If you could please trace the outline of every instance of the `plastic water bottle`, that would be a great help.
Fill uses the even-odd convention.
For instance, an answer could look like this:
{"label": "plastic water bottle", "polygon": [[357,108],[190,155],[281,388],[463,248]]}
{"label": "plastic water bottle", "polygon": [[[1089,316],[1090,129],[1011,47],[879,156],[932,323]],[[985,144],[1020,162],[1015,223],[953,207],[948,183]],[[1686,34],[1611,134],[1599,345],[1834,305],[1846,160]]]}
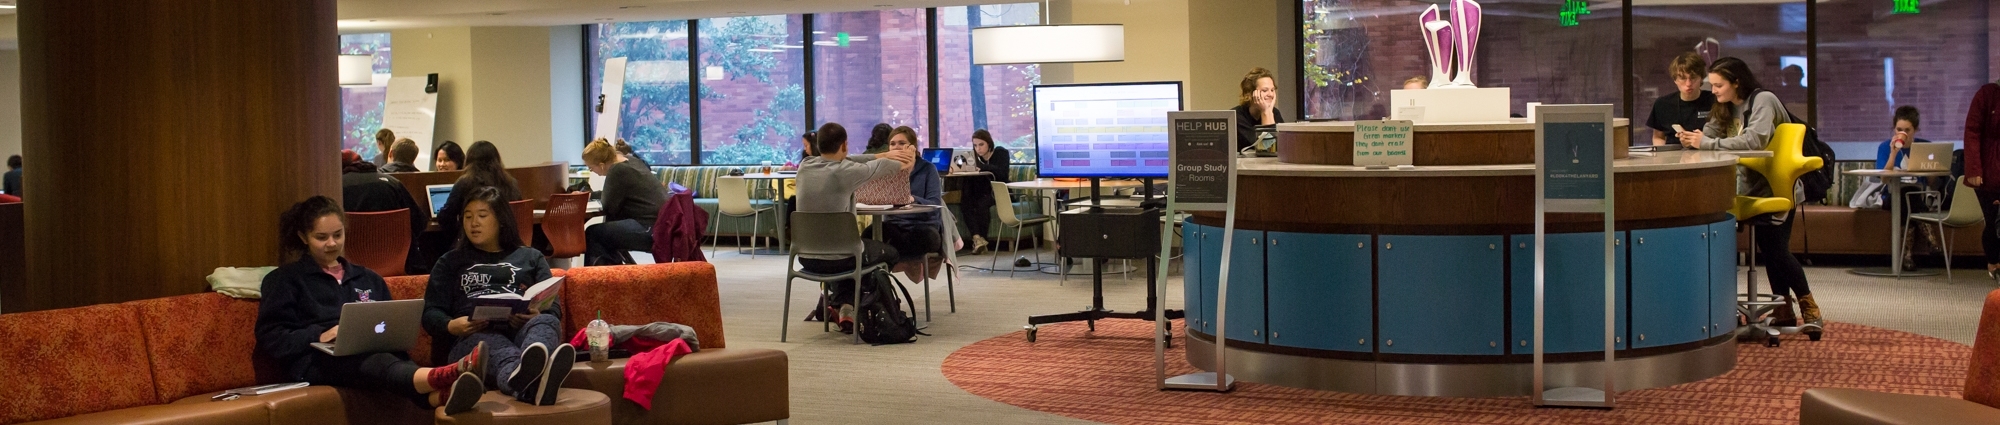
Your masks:
{"label": "plastic water bottle", "polygon": [[592,362],[604,362],[609,361],[610,332],[608,324],[601,319],[601,311],[599,311],[597,319],[588,323],[586,331],[588,344]]}

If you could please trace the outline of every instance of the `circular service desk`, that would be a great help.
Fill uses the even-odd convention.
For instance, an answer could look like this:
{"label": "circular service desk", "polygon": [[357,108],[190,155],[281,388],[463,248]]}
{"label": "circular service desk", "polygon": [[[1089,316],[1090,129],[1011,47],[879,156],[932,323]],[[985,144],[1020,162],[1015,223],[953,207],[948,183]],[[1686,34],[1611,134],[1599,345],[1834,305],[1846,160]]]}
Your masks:
{"label": "circular service desk", "polygon": [[[1351,165],[1352,122],[1280,124],[1278,158],[1240,159],[1228,305],[1229,373],[1242,381],[1357,393],[1471,397],[1527,395],[1532,384],[1534,213],[1533,124],[1517,119],[1507,123],[1419,125],[1414,129],[1413,170],[1369,170]],[[1735,363],[1735,231],[1726,211],[1733,203],[1736,157],[1710,151],[1672,151],[1630,158],[1623,148],[1628,120],[1618,119],[1616,161],[1617,391],[1650,388],[1700,380],[1730,371]],[[1553,213],[1548,218],[1546,315],[1548,386],[1601,386],[1603,350],[1602,215]],[[1212,371],[1217,279],[1224,236],[1221,212],[1198,212],[1186,220],[1184,236],[1188,339],[1184,346],[1191,364]]]}

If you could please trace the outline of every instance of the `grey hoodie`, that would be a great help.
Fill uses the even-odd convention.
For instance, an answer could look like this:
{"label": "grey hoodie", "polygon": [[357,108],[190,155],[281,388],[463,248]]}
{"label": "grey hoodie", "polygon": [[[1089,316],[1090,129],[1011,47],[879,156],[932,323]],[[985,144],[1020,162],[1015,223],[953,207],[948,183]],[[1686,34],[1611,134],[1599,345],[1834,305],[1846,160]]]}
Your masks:
{"label": "grey hoodie", "polygon": [[[1777,125],[1792,123],[1781,100],[1769,91],[1760,91],[1753,96],[1746,109],[1744,101],[1731,104],[1735,116],[1739,117],[1736,128],[1724,129],[1716,118],[1712,117],[1703,129],[1704,139],[1699,149],[1710,150],[1766,150]],[[1737,193],[1742,195],[1768,197],[1774,195],[1768,182],[1760,173],[1738,166]]]}

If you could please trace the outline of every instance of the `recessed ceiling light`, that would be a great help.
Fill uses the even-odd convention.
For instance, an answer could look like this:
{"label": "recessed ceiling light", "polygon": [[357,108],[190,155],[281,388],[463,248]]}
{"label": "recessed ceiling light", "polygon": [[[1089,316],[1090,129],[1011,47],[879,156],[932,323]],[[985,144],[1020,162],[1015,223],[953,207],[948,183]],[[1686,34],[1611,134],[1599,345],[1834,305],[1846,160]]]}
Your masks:
{"label": "recessed ceiling light", "polygon": [[15,5],[9,4],[0,4],[0,9],[15,9],[16,7]]}

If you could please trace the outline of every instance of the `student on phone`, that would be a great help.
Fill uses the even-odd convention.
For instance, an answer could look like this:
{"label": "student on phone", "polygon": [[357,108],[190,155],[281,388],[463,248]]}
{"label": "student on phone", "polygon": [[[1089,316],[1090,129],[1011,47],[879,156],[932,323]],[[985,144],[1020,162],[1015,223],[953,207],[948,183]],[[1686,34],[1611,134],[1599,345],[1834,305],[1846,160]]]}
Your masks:
{"label": "student on phone", "polygon": [[1716,102],[1716,95],[1701,88],[1706,75],[1707,64],[1699,54],[1691,51],[1677,56],[1669,65],[1669,72],[1678,92],[1655,99],[1646,126],[1652,130],[1652,145],[1680,144],[1678,133],[1703,129]]}
{"label": "student on phone", "polygon": [[476,296],[503,293],[519,293],[551,276],[551,271],[540,252],[522,243],[511,211],[496,188],[482,187],[471,190],[460,213],[461,236],[455,249],[445,254],[431,270],[422,322],[433,342],[432,355],[450,354],[441,360],[461,358],[482,345],[493,364],[481,378],[519,400],[534,404],[553,404],[555,391],[574,363],[574,347],[561,343],[560,302],[545,310],[512,315],[507,321],[472,321]]}
{"label": "student on phone", "polygon": [[393,295],[380,275],[344,259],[345,216],[339,203],[325,196],[316,196],[292,206],[280,216],[282,256],[299,258],[279,267],[262,278],[262,295],[255,327],[258,351],[278,361],[286,381],[383,391],[404,396],[424,407],[443,406],[448,415],[470,410],[485,391],[480,375],[485,369],[485,351],[476,344],[455,362],[436,368],[420,368],[402,352],[388,352],[336,357],[311,347],[313,342],[333,342],[337,334],[343,304],[354,302],[390,301]]}

